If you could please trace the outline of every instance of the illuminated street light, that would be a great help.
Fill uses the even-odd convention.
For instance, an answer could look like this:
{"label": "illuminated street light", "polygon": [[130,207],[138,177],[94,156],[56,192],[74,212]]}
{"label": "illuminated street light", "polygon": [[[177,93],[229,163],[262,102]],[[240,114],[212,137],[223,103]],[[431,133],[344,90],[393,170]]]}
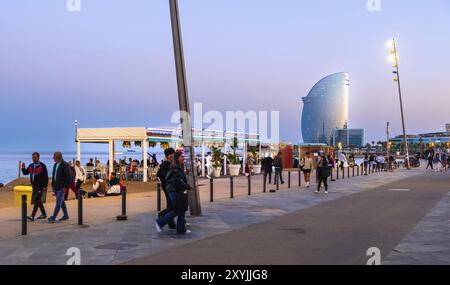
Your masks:
{"label": "illuminated street light", "polygon": [[406,161],[407,169],[411,169],[410,166],[409,155],[409,151],[407,139],[405,123],[402,96],[401,87],[399,69],[398,58],[397,47],[395,38],[394,38],[388,42],[388,46],[390,49],[389,61],[393,62],[393,67],[394,69],[393,74],[395,75],[393,79],[396,83],[397,81],[400,104],[401,117],[402,121],[403,134],[403,138],[405,147],[406,157]]}

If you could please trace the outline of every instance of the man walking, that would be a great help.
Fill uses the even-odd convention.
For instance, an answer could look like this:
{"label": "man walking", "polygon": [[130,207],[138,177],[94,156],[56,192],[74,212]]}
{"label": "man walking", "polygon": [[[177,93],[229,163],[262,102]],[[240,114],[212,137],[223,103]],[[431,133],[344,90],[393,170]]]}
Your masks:
{"label": "man walking", "polygon": [[305,156],[302,161],[302,167],[304,175],[305,180],[305,184],[306,188],[309,188],[310,186],[310,178],[313,167],[313,161],[310,155],[310,152],[307,152]]}
{"label": "man walking", "polygon": [[274,162],[273,158],[269,155],[268,155],[263,159],[262,164],[262,165],[264,172],[265,177],[269,176],[269,184],[271,184],[272,178],[272,174],[273,162]]}
{"label": "man walking", "polygon": [[59,212],[62,209],[64,216],[58,221],[65,221],[69,219],[67,208],[64,199],[65,192],[68,191],[69,186],[71,181],[71,177],[69,167],[67,163],[63,159],[62,152],[55,152],[53,158],[55,163],[53,168],[52,177],[52,188],[54,193],[56,197],[56,203],[53,215],[47,220],[51,223],[54,223]]}
{"label": "man walking", "polygon": [[433,164],[434,162],[434,153],[432,152],[431,151],[428,155],[428,163],[426,168],[427,170],[430,166],[432,171],[434,168]]}
{"label": "man walking", "polygon": [[[168,173],[169,173],[172,162],[175,154],[175,150],[172,148],[167,148],[169,149],[164,150],[165,158],[160,167],[157,173],[157,177],[159,178],[161,183],[161,187],[165,195],[166,199],[166,209],[165,209],[159,213],[158,214],[159,219],[160,219],[168,213],[172,211],[173,209],[169,194],[167,191],[166,185],[166,178]],[[176,224],[174,220],[175,219],[172,219],[168,221],[169,229],[174,230],[176,230]]]}
{"label": "man walking", "polygon": [[282,175],[283,167],[282,157],[282,153],[280,152],[278,152],[278,153],[274,159],[275,173],[275,179],[274,183],[276,184],[278,180],[279,182],[280,180],[281,184],[285,184],[284,183]]}
{"label": "man walking", "polygon": [[208,179],[210,179],[213,171],[213,167],[212,156],[211,152],[208,152],[207,154],[206,161],[207,175],[206,175]]}
{"label": "man walking", "polygon": [[35,151],[32,155],[32,163],[25,169],[25,163],[22,163],[21,167],[23,175],[30,175],[30,179],[32,186],[32,198],[33,208],[31,216],[29,216],[27,220],[34,221],[38,208],[42,214],[36,219],[46,219],[47,217],[45,209],[42,202],[42,197],[47,194],[48,179],[49,180],[47,168],[45,164],[40,162],[40,154]]}

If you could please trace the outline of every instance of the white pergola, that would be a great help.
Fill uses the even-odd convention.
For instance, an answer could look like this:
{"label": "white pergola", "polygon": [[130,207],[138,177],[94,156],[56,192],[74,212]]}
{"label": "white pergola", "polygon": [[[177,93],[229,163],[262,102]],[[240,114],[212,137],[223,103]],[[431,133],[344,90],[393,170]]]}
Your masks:
{"label": "white pergola", "polygon": [[109,144],[109,173],[114,172],[115,143],[115,141],[137,141],[141,142],[143,158],[143,181],[148,182],[148,175],[147,154],[148,142],[147,129],[143,127],[141,128],[80,128],[76,127],[77,158],[77,160],[81,161],[81,143],[98,143]]}

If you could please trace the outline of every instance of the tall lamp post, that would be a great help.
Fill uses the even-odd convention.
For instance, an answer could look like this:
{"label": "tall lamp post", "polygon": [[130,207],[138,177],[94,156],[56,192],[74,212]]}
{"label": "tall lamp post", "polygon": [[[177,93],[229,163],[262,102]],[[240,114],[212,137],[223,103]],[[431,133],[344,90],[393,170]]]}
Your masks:
{"label": "tall lamp post", "polygon": [[396,39],[394,38],[388,42],[388,45],[391,51],[390,52],[390,61],[394,63],[393,66],[396,69],[392,72],[395,74],[394,81],[396,81],[398,85],[398,91],[399,95],[400,107],[402,123],[403,133],[403,137],[406,155],[406,163],[407,169],[411,169],[410,165],[409,156],[409,149],[407,139],[405,123],[403,107],[403,106],[400,77],[399,71],[399,67],[397,49]]}
{"label": "tall lamp post", "polygon": [[189,207],[191,216],[201,216],[201,208],[198,185],[196,178],[196,173],[194,163],[194,149],[190,111],[186,74],[182,38],[179,15],[178,0],[169,0],[171,21],[176,69],[180,117],[180,121],[182,129],[182,136],[185,155],[187,160],[186,167],[189,173],[188,180],[194,189],[188,192]]}

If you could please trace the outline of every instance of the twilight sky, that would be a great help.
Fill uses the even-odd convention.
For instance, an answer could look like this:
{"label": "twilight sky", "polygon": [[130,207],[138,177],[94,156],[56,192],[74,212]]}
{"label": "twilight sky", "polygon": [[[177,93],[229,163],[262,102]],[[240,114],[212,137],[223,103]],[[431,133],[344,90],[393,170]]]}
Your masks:
{"label": "twilight sky", "polygon": [[[281,112],[281,138],[292,143],[301,141],[300,121],[302,105],[301,99],[319,79],[331,73],[346,71],[350,73],[350,126],[366,128],[366,141],[384,139],[385,122],[390,121],[394,135],[400,133],[401,128],[397,93],[387,56],[386,41],[395,34],[398,40],[408,133],[443,131],[445,123],[450,123],[448,107],[450,103],[450,0],[382,0],[382,12],[368,12],[365,0],[180,0],[180,8],[191,102],[202,102],[206,111],[264,110]],[[0,123],[0,151],[25,150],[75,150],[73,120],[78,119],[82,127],[148,126],[170,126],[170,114],[178,108],[168,0],[82,0],[82,12],[71,13],[66,10],[66,0],[2,0],[0,4],[0,96],[1,100]]]}

